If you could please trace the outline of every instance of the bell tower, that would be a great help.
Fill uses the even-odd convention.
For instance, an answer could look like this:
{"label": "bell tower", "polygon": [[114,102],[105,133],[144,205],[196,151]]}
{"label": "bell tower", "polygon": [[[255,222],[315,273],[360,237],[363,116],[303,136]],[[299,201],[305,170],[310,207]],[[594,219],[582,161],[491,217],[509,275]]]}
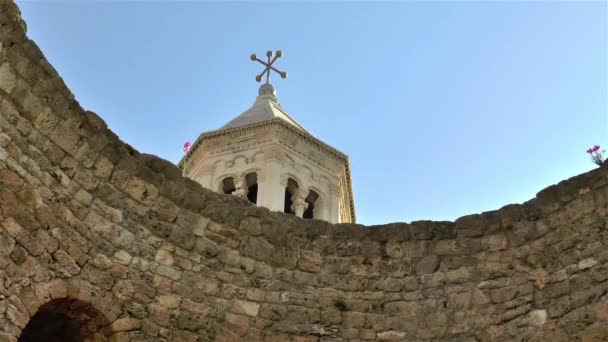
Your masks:
{"label": "bell tower", "polygon": [[257,98],[251,107],[219,129],[202,133],[179,163],[185,175],[212,190],[245,198],[254,204],[290,214],[306,219],[318,219],[336,223],[355,223],[355,212],[349,161],[346,155],[321,141],[309,132],[283,109],[276,96],[276,91],[269,81],[272,70],[283,78],[287,78],[287,73],[274,68],[275,61],[282,56],[282,51],[267,51],[268,62],[263,61],[254,54],[251,59],[264,65],[264,69],[255,79],[260,83],[265,76],[266,82],[259,89]]}

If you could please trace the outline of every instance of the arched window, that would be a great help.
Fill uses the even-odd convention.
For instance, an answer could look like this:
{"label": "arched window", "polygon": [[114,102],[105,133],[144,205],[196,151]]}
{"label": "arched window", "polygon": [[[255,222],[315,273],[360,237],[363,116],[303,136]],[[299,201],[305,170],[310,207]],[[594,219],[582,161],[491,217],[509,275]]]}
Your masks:
{"label": "arched window", "polygon": [[298,185],[296,181],[291,178],[289,178],[285,189],[284,211],[284,213],[291,214],[295,214],[294,210],[292,208],[293,203],[292,201],[292,197],[296,192],[298,189]]}
{"label": "arched window", "polygon": [[310,190],[305,200],[308,204],[308,208],[304,211],[303,216],[304,219],[311,219],[316,218],[315,215],[315,206],[317,203],[319,198],[319,194],[312,190]]}
{"label": "arched window", "polygon": [[62,298],[60,299],[54,299],[40,307],[24,328],[18,340],[20,342],[35,342],[39,341],[62,342],[101,341],[107,341],[109,337],[105,328],[109,323],[103,314],[88,303],[74,299]]}
{"label": "arched window", "polygon": [[228,177],[224,179],[223,178],[221,185],[220,185],[222,193],[225,194],[232,194],[236,189],[234,179],[233,177]]}
{"label": "arched window", "polygon": [[247,187],[247,199],[252,203],[257,204],[257,197],[258,189],[257,174],[255,173],[250,173],[246,175],[245,180]]}

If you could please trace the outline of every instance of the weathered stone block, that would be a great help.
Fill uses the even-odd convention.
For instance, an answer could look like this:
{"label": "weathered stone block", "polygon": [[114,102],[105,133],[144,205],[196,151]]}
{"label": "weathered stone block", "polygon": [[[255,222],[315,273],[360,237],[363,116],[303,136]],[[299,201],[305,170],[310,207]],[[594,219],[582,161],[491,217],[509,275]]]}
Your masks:
{"label": "weathered stone block", "polygon": [[416,274],[421,275],[426,274],[433,273],[437,271],[439,267],[439,259],[437,255],[430,254],[420,259],[416,264],[415,268]]}
{"label": "weathered stone block", "polygon": [[8,63],[6,62],[0,65],[0,89],[7,93],[11,93],[15,87],[17,82],[17,79],[14,72]]}
{"label": "weathered stone block", "polygon": [[139,329],[141,326],[140,320],[132,318],[126,317],[125,318],[121,318],[115,321],[111,324],[111,327],[114,332],[129,331]]}
{"label": "weathered stone block", "polygon": [[237,314],[242,314],[255,317],[256,316],[257,316],[260,308],[260,304],[253,302],[236,300],[233,304],[232,307],[232,312],[233,312]]}
{"label": "weathered stone block", "polygon": [[399,341],[404,340],[406,336],[406,332],[396,331],[384,331],[386,332],[381,332],[377,333],[377,337],[379,341]]}
{"label": "weathered stone block", "polygon": [[320,254],[315,252],[309,251],[301,251],[300,257],[298,261],[298,268],[304,271],[316,273],[320,271],[321,267],[322,260]]}

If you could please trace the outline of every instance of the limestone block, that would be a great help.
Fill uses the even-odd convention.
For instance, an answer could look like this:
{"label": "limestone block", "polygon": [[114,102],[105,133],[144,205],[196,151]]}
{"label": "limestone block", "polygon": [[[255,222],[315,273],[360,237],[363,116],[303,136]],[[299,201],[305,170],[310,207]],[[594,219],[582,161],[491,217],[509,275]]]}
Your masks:
{"label": "limestone block", "polygon": [[182,272],[170,266],[152,263],[150,266],[150,270],[155,273],[162,276],[167,277],[173,280],[179,280],[181,277]]}
{"label": "limestone block", "polygon": [[0,161],[6,161],[9,156],[8,157],[8,153],[4,148],[0,147]]}
{"label": "limestone block", "polygon": [[159,335],[159,333],[160,327],[151,321],[152,320],[145,319],[141,321],[141,328],[142,332],[146,334],[148,336],[155,337]]}
{"label": "limestone block", "polygon": [[174,262],[174,260],[173,256],[171,252],[163,249],[159,249],[156,253],[155,257],[155,261],[163,265],[171,266]]}
{"label": "limestone block", "polygon": [[22,246],[31,254],[35,256],[41,255],[45,251],[44,246],[35,238],[29,233],[25,230],[21,230],[14,239]]}
{"label": "limestone block", "polygon": [[147,183],[141,179],[137,178],[133,178],[129,180],[124,191],[128,194],[134,199],[139,201],[145,204],[151,204],[158,197],[159,191],[154,185]]}
{"label": "limestone block", "polygon": [[0,257],[4,257],[10,255],[13,250],[15,246],[15,240],[11,237],[7,235],[3,234],[0,234]]}
{"label": "limestone block", "polygon": [[81,203],[87,206],[91,204],[92,200],[92,198],[91,194],[82,189],[80,189],[74,196],[75,199]]}
{"label": "limestone block", "polygon": [[458,255],[462,253],[461,248],[458,240],[440,240],[435,242],[435,245],[433,250],[436,254],[441,256],[446,255],[450,256],[451,255]]}
{"label": "limestone block", "polygon": [[175,309],[179,307],[181,300],[180,296],[174,295],[165,295],[157,297],[159,304],[169,309]]}
{"label": "limestone block", "polygon": [[415,268],[416,274],[421,275],[433,273],[439,268],[439,259],[436,255],[430,254],[420,259],[416,264]]}
{"label": "limestone block", "polygon": [[249,325],[249,317],[246,316],[238,315],[227,313],[225,317],[227,322],[244,333],[248,327]]}
{"label": "limestone block", "polygon": [[204,236],[206,228],[209,222],[209,219],[204,217],[198,217],[194,223],[192,231],[194,235],[199,236]]}
{"label": "limestone block", "polygon": [[598,261],[593,258],[588,258],[583,260],[578,263],[578,268],[582,270],[594,267],[595,266],[598,264]]}
{"label": "limestone block", "polygon": [[117,299],[124,302],[129,302],[134,299],[134,294],[135,288],[133,283],[129,281],[125,280],[118,280],[112,288],[112,291]]}
{"label": "limestone block", "polygon": [[401,242],[391,241],[389,241],[386,245],[385,250],[387,255],[392,258],[401,258],[404,254],[404,247]]}
{"label": "limestone block", "polygon": [[28,286],[22,289],[19,294],[19,297],[26,308],[30,316],[32,316],[37,312],[39,307],[40,307],[41,303],[35,292],[33,288]]}
{"label": "limestone block", "polygon": [[53,257],[56,261],[56,269],[61,275],[65,277],[69,277],[74,276],[80,273],[80,268],[75,261],[69,254],[62,250],[57,250],[53,255]]}
{"label": "limestone block", "polygon": [[490,297],[493,303],[503,303],[508,301],[514,298],[517,293],[518,289],[515,287],[505,287],[503,288],[495,289],[490,292]]}
{"label": "limestone block", "polygon": [[112,264],[111,260],[109,258],[102,254],[97,254],[93,259],[93,264],[97,267],[101,269],[108,269]]}
{"label": "limestone block", "polygon": [[148,306],[148,311],[150,315],[150,319],[156,324],[163,326],[168,326],[170,321],[171,315],[171,309],[165,307],[160,305],[152,304]]}
{"label": "limestone block", "polygon": [[22,229],[20,225],[13,219],[9,218],[2,222],[2,225],[9,235],[14,238],[20,233]]}
{"label": "limestone block", "polygon": [[383,332],[377,333],[377,337],[379,341],[397,341],[404,340],[406,336],[406,332],[396,331],[387,331]]}
{"label": "limestone block", "polygon": [[194,331],[201,329],[206,325],[205,321],[203,316],[198,314],[185,311],[179,311],[176,320],[176,326],[178,329]]}
{"label": "limestone block", "polygon": [[483,238],[482,243],[483,247],[490,251],[498,251],[503,250],[507,248],[508,241],[505,235],[501,233],[502,234],[497,234],[489,236]]}
{"label": "limestone block", "polygon": [[3,147],[7,147],[9,144],[11,140],[11,139],[7,134],[0,132],[0,146]]}
{"label": "limestone block", "polygon": [[547,320],[547,311],[545,310],[532,310],[528,315],[530,323],[537,326],[544,325]]}
{"label": "limestone block", "polygon": [[7,93],[11,93],[14,88],[15,88],[17,81],[16,77],[12,69],[9,64],[5,62],[0,67],[0,89]]}
{"label": "limestone block", "polygon": [[129,265],[133,258],[128,252],[124,250],[121,250],[114,253],[114,256],[120,264],[125,265]]}
{"label": "limestone block", "polygon": [[303,250],[301,253],[300,257],[298,261],[298,268],[304,271],[316,273],[320,271],[321,267],[322,260],[320,254],[315,252]]}
{"label": "limestone block", "polygon": [[254,317],[258,315],[258,312],[260,308],[260,304],[254,302],[237,300],[233,303],[232,308],[232,312],[238,314],[242,314]]}
{"label": "limestone block", "polygon": [[14,305],[10,304],[8,306],[5,314],[7,319],[12,323],[18,327],[23,328],[24,328],[27,323],[29,320],[29,316],[28,314],[17,309]]}
{"label": "limestone block", "polygon": [[59,248],[59,244],[57,239],[51,236],[47,230],[39,229],[36,233],[36,238],[43,246],[48,253],[53,253]]}
{"label": "limestone block", "polygon": [[140,320],[132,318],[126,317],[117,320],[112,323],[111,326],[112,331],[116,332],[127,331],[135,330],[140,328],[141,324]]}
{"label": "limestone block", "polygon": [[230,266],[238,266],[240,261],[240,256],[238,252],[238,251],[233,250],[225,248],[224,248],[220,254],[219,253],[218,259],[223,263]]}
{"label": "limestone block", "polygon": [[104,157],[100,157],[95,163],[93,167],[94,173],[97,177],[98,177],[105,180],[109,179],[110,176],[114,167],[114,165],[109,160]]}

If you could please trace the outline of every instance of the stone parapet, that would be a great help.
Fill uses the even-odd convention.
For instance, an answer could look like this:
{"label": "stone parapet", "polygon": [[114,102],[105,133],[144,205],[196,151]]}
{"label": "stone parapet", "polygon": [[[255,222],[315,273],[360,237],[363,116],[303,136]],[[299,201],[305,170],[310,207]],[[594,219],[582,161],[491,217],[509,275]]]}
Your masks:
{"label": "stone parapet", "polygon": [[54,327],[58,318],[70,322],[70,336],[99,341],[456,341],[588,341],[608,338],[608,251],[605,247],[608,224],[608,167],[599,168],[542,190],[529,202],[448,222],[423,221],[367,227],[355,224],[333,224],[271,212],[235,197],[217,194],[182,176],[181,170],[170,162],[137,151],[118,139],[97,115],[82,108],[34,43],[28,40],[17,7],[10,1],[0,1],[0,260],[0,341],[16,341],[18,337],[39,338],[37,326]]}

